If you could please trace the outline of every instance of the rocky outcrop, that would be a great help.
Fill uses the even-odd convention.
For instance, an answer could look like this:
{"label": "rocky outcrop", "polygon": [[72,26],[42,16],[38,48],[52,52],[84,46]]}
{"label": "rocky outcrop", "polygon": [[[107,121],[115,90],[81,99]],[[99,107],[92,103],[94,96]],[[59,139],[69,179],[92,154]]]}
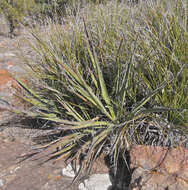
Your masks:
{"label": "rocky outcrop", "polygon": [[147,190],[184,190],[188,189],[188,150],[182,147],[179,147],[170,149],[162,147],[140,146],[135,147],[131,152],[131,168],[135,170],[133,172],[131,175],[132,178],[131,183],[131,188],[129,189],[140,190],[138,189]]}
{"label": "rocky outcrop", "polygon": [[[9,71],[5,69],[0,69],[0,124],[1,124],[11,117],[12,114],[9,113],[13,113],[15,112],[11,112],[16,109],[18,110],[22,110],[26,108],[28,104],[21,99],[22,92],[23,92],[18,84],[14,79]],[[26,80],[22,79],[21,80],[26,83]]]}
{"label": "rocky outcrop", "polygon": [[15,92],[16,83],[9,72],[5,69],[1,69],[0,72],[0,97],[6,99],[10,101],[14,101],[12,99],[12,97]]}

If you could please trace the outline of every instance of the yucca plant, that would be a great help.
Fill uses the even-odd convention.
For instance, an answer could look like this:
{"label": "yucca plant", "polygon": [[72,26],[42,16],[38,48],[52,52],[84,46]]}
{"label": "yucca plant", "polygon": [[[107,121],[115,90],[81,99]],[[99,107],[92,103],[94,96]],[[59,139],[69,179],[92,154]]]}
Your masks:
{"label": "yucca plant", "polygon": [[[21,113],[26,117],[30,117],[55,123],[57,129],[61,132],[62,136],[46,145],[40,148],[53,148],[58,150],[50,157],[72,161],[79,160],[80,165],[75,180],[80,178],[81,176],[89,173],[96,158],[103,154],[108,157],[116,175],[117,166],[119,158],[122,157],[126,166],[127,162],[125,154],[130,151],[132,145],[137,143],[142,144],[159,145],[168,146],[171,139],[168,138],[168,123],[163,112],[178,111],[177,107],[170,108],[160,102],[156,103],[162,93],[170,86],[174,85],[176,80],[177,75],[166,74],[163,80],[158,80],[155,86],[149,85],[150,81],[145,79],[144,70],[139,70],[140,59],[138,54],[143,52],[146,53],[147,47],[143,42],[145,49],[140,49],[141,39],[139,33],[135,31],[135,23],[131,21],[132,17],[125,4],[112,1],[105,6],[89,6],[84,9],[84,14],[78,13],[76,16],[70,15],[69,20],[65,20],[66,25],[49,24],[50,29],[46,36],[42,36],[36,30],[32,32],[34,43],[30,44],[38,55],[36,63],[26,62],[33,72],[32,79],[36,88],[29,87],[17,79],[18,83],[25,89],[26,93],[23,99],[30,103],[34,108]],[[150,64],[147,55],[143,54],[145,63],[143,67],[149,71],[145,64]],[[148,133],[154,129],[158,131],[157,136]],[[161,63],[160,58],[155,61]],[[152,53],[157,57],[156,51]],[[150,18],[147,17],[149,23]]]}

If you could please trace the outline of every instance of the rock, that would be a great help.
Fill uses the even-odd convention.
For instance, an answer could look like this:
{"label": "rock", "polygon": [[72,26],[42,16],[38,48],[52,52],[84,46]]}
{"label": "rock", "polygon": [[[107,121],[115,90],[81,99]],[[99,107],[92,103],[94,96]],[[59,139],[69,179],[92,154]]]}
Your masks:
{"label": "rock", "polygon": [[101,156],[97,158],[93,165],[91,170],[91,174],[105,174],[109,172],[109,169],[106,163],[105,162],[105,155],[103,154],[101,155],[99,155]]}
{"label": "rock", "polygon": [[3,187],[4,184],[2,179],[0,179],[0,188]]}
{"label": "rock", "polygon": [[108,174],[94,174],[90,176],[89,179],[85,180],[83,184],[82,182],[79,186],[79,190],[109,190],[111,188],[111,184],[110,179]]}
{"label": "rock", "polygon": [[[90,175],[91,174],[105,174],[109,172],[109,169],[105,162],[104,154],[103,154],[98,158],[97,158],[92,167]],[[73,169],[71,165],[70,164],[68,165],[64,168],[62,170],[62,175],[70,177],[75,177],[75,174]],[[79,164],[77,167],[77,172],[79,168]]]}
{"label": "rock", "polygon": [[188,190],[188,150],[181,147],[169,149],[166,147],[160,147],[144,146],[138,145],[132,149],[130,157],[131,157],[131,169],[135,168],[131,176],[132,177],[130,188],[142,187],[142,190],[167,190],[165,189],[172,190]]}
{"label": "rock", "polygon": [[14,104],[15,103],[13,99],[13,97],[15,93],[16,89],[12,88],[12,86],[13,86],[15,82],[11,76],[11,75],[7,70],[3,69],[1,69],[0,72],[0,121],[4,121],[4,113],[2,112],[8,111],[10,108],[10,104]]}
{"label": "rock", "polygon": [[9,72],[7,70],[3,69],[1,69],[0,72],[0,95],[1,99],[3,99],[8,101],[12,101],[12,98],[15,93],[16,89],[15,87],[17,87],[16,83]]}
{"label": "rock", "polygon": [[[62,175],[65,176],[66,176],[74,178],[75,177],[75,173],[72,166],[70,165],[72,164],[68,164],[67,167],[62,169]],[[78,165],[78,167],[79,167],[79,166]],[[77,171],[78,171],[78,170],[77,169]]]}
{"label": "rock", "polygon": [[[22,100],[19,97],[22,93],[23,92],[18,84],[14,79],[10,73],[5,69],[0,69],[0,112],[5,111],[7,111],[13,107],[14,107],[20,110],[20,109],[24,109],[23,108],[28,105]],[[22,81],[26,83],[27,83],[27,81],[21,78]],[[0,119],[2,114],[3,113],[0,113]]]}
{"label": "rock", "polygon": [[7,83],[11,81],[11,83],[13,79],[12,79],[11,75],[8,71],[4,69],[0,69],[0,87],[1,91],[4,87],[4,85],[8,84]]}

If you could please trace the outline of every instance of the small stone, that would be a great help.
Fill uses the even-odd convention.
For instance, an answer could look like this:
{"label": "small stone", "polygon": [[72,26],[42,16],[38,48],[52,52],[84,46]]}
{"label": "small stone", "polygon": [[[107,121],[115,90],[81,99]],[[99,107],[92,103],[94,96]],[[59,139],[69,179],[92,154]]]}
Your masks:
{"label": "small stone", "polygon": [[2,178],[1,180],[0,178],[0,188],[4,185],[3,182]]}
{"label": "small stone", "polygon": [[[61,174],[62,172],[62,175],[70,177],[73,177],[71,178],[75,177],[75,173],[72,166],[70,165],[72,164],[68,164],[66,168],[63,168]],[[77,170],[78,172],[79,167],[78,165]]]}
{"label": "small stone", "polygon": [[94,174],[90,176],[89,179],[85,180],[83,184],[82,182],[79,186],[79,190],[109,190],[112,184],[111,185],[110,179],[108,174]]}
{"label": "small stone", "polygon": [[79,190],[88,190],[88,188],[82,183],[80,184],[79,185]]}
{"label": "small stone", "polygon": [[10,169],[10,174],[17,173],[15,172],[21,168],[19,167],[17,167],[15,168],[11,170]]}

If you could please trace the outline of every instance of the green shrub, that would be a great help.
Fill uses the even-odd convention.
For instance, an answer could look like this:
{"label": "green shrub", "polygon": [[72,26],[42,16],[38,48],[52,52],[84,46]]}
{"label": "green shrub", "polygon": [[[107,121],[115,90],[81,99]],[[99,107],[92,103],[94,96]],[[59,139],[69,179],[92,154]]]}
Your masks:
{"label": "green shrub", "polygon": [[[29,87],[17,80],[26,92],[23,99],[29,102],[35,108],[21,113],[26,117],[31,117],[35,119],[41,119],[55,124],[61,135],[58,139],[43,147],[57,148],[57,152],[53,154],[51,158],[65,158],[69,161],[80,160],[80,169],[75,179],[79,179],[81,174],[89,173],[93,163],[98,156],[103,153],[109,157],[113,168],[117,168],[119,158],[123,156],[125,165],[127,161],[125,155],[131,149],[131,145],[138,144],[169,146],[177,145],[187,138],[188,107],[187,102],[188,93],[187,84],[187,27],[186,16],[178,17],[185,10],[181,1],[173,1],[172,15],[164,15],[164,8],[159,9],[155,3],[149,5],[144,3],[136,6],[132,9],[124,4],[112,1],[104,5],[87,4],[82,14],[70,15],[65,20],[66,25],[60,25],[53,23],[49,23],[46,37],[38,32],[33,30],[34,43],[32,47],[38,56],[35,65],[29,60],[27,64],[33,72],[31,79],[36,88]],[[159,5],[165,8],[165,2],[157,1]]]}
{"label": "green shrub", "polygon": [[15,0],[17,1],[11,0],[1,0],[0,5],[0,13],[4,13],[5,17],[9,23],[10,29],[10,33],[13,33],[15,28],[21,23],[23,23],[23,18],[25,17],[29,17],[31,22],[34,20],[45,20],[48,16],[52,19],[57,19],[61,20],[61,17],[66,15],[66,7],[71,7],[75,14],[76,14],[77,10],[79,7],[87,4],[92,2],[96,4],[97,3],[104,3],[107,1],[105,0],[54,0]]}
{"label": "green shrub", "polygon": [[0,3],[0,13],[2,12],[9,23],[10,29],[10,33],[13,33],[15,28],[16,27],[21,23],[24,17],[33,9],[34,5],[35,5],[34,0],[15,0],[17,1],[11,0],[1,0]]}
{"label": "green shrub", "polygon": [[39,12],[45,17],[47,16],[53,19],[54,17],[59,18],[66,15],[67,13],[66,14],[67,7],[71,8],[73,11],[75,15],[76,13],[80,7],[87,6],[88,3],[92,3],[96,4],[101,3],[105,3],[110,0],[57,0],[53,1],[49,0],[35,0],[36,3],[39,8],[40,11]]}
{"label": "green shrub", "polygon": [[178,125],[188,126],[187,122],[188,120],[188,113],[186,109],[188,108],[188,63],[188,19],[188,3],[183,1],[177,1],[171,0],[164,2],[159,1],[151,8],[144,5],[145,9],[142,12],[138,21],[141,25],[145,29],[140,32],[138,41],[140,48],[138,54],[141,55],[138,59],[138,71],[140,71],[140,77],[144,79],[145,84],[150,90],[154,90],[162,81],[167,80],[168,77],[173,77],[174,78],[173,82],[168,84],[166,88],[159,93],[157,95],[154,100],[154,104],[160,106],[175,108],[181,108],[183,111],[170,111],[165,113],[168,121]]}

